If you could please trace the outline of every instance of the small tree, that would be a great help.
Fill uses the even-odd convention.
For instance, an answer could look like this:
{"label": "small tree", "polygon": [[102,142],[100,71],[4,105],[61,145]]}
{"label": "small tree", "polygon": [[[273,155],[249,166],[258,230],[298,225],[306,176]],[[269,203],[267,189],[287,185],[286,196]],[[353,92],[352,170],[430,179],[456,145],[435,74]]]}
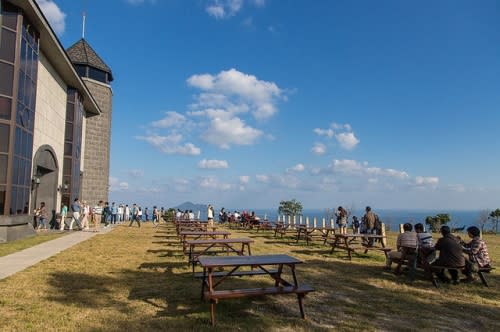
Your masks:
{"label": "small tree", "polygon": [[499,233],[498,232],[498,225],[500,221],[500,210],[498,207],[497,209],[491,212],[489,216],[489,217],[492,221],[495,234]]}
{"label": "small tree", "polygon": [[281,201],[278,210],[279,214],[283,214],[293,216],[300,215],[302,212],[302,204],[294,199],[290,200],[292,201]]}
{"label": "small tree", "polygon": [[490,210],[481,210],[479,214],[479,216],[477,220],[478,224],[480,227],[482,233],[484,233],[484,229],[489,221]]}
{"label": "small tree", "polygon": [[425,220],[425,223],[429,226],[430,230],[434,232],[439,230],[441,226],[446,225],[451,219],[449,214],[438,214],[435,216],[427,216]]}

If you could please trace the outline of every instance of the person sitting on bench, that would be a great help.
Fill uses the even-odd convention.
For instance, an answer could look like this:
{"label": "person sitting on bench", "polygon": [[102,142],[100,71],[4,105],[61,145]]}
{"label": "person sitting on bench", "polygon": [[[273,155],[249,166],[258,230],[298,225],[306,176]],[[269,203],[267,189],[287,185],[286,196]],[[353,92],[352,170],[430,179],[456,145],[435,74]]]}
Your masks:
{"label": "person sitting on bench", "polygon": [[433,243],[432,235],[424,230],[424,227],[422,223],[417,223],[414,227],[415,231],[417,234],[417,238],[419,250],[419,260],[423,265],[427,264],[431,262],[435,259],[435,249]]}
{"label": "person sitting on bench", "polygon": [[[468,236],[472,239],[469,243],[461,242],[463,246],[463,251],[469,255],[469,259],[466,263],[466,267],[464,271],[466,278],[460,281],[467,282],[471,282],[475,280],[472,273],[479,268],[485,268],[490,267],[491,261],[488,252],[486,244],[480,237],[480,232],[479,228],[475,226],[472,226],[467,229]],[[477,262],[477,266],[473,265]]]}
{"label": "person sitting on bench", "polygon": [[[451,234],[450,228],[447,226],[442,226],[440,231],[443,236],[436,242],[435,249],[440,251],[438,259],[431,264],[431,266],[447,267],[454,284],[459,284],[457,268],[463,268],[465,265],[465,259],[462,252],[462,247],[458,238]],[[437,277],[444,283],[449,283],[450,279],[445,276],[445,269],[441,268],[436,273]]]}
{"label": "person sitting on bench", "polygon": [[390,271],[391,265],[393,260],[401,259],[403,255],[402,248],[417,248],[417,238],[416,234],[412,232],[413,226],[409,223],[405,223],[403,226],[404,233],[399,234],[397,240],[397,247],[398,251],[390,251],[387,256],[385,269]]}

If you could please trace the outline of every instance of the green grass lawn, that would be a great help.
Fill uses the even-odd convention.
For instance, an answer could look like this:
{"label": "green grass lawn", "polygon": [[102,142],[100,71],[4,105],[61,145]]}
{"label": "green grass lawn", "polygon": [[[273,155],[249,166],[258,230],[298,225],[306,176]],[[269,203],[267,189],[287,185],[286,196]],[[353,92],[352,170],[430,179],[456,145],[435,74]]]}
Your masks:
{"label": "green grass lawn", "polygon": [[[318,243],[313,245],[297,244],[291,238],[275,239],[271,232],[232,230],[232,237],[249,237],[255,240],[251,248],[253,254],[285,253],[305,261],[296,267],[299,282],[306,283],[317,289],[305,298],[304,303],[307,319],[301,320],[296,295],[221,300],[217,306],[217,326],[209,326],[209,303],[200,300],[201,281],[192,277],[191,269],[171,228],[164,225],[153,229],[149,223],[140,228],[119,226],[110,233],[96,236],[9,278],[0,281],[0,330],[27,331],[196,331],[204,330],[225,331],[320,331],[338,330],[347,331],[371,330],[384,331],[489,331],[500,330],[500,275],[497,269],[487,277],[491,287],[487,288],[480,283],[453,285],[442,285],[438,290],[419,274],[412,284],[403,276],[397,276],[382,269],[384,262],[383,253],[371,252],[367,255],[354,255],[352,261],[348,261],[344,252],[329,253],[329,248]],[[273,284],[270,277],[260,276],[227,281],[243,287],[256,287]],[[500,237],[485,235],[493,260],[500,256]],[[394,246],[396,234],[390,233],[388,246]]]}
{"label": "green grass lawn", "polygon": [[55,232],[49,231],[51,232],[39,232],[34,236],[14,241],[6,243],[0,243],[0,257],[8,255],[24,249],[29,248],[38,244],[55,239],[61,236],[63,236],[68,233],[60,232]]}

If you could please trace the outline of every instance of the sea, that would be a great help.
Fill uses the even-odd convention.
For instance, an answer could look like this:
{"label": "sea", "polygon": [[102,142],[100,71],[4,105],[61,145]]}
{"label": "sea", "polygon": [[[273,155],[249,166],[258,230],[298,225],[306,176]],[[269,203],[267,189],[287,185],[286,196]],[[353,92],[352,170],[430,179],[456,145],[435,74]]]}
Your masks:
{"label": "sea", "polygon": [[[382,209],[378,210],[373,210],[385,225],[387,230],[399,231],[399,225],[408,222],[414,224],[420,222],[425,225],[425,220],[427,216],[434,216],[438,214],[445,213],[450,214],[451,220],[448,224],[451,228],[457,228],[473,226],[478,224],[480,214],[480,210],[424,210]],[[310,226],[313,226],[314,218],[317,218],[317,225],[322,225],[322,218],[325,218],[327,226],[331,218],[335,219],[333,215],[334,209],[303,209],[302,214],[302,222],[305,223],[308,217]],[[272,222],[283,220],[283,216],[279,216],[277,210],[273,209],[257,209],[253,210],[247,209],[226,209],[227,212],[239,211],[240,213],[246,211],[250,213],[254,211],[256,215],[262,219],[266,219]],[[350,213],[349,223],[352,221],[351,217],[356,216],[360,219],[364,214],[364,210],[356,210]],[[200,211],[200,220],[206,220],[207,216],[207,211]],[[219,211],[216,209],[215,214],[217,219]],[[297,217],[297,223],[299,223],[299,217]]]}

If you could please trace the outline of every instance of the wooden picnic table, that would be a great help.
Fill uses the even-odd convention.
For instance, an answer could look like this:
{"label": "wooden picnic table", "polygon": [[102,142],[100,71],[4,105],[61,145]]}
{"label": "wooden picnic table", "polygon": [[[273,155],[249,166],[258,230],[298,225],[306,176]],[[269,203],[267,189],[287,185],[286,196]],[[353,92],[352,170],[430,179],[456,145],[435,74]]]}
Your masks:
{"label": "wooden picnic table", "polygon": [[[388,253],[392,249],[385,247],[384,241],[380,241],[380,245],[374,244],[374,240],[382,240],[386,238],[386,235],[365,234],[350,234],[334,234],[335,241],[331,242],[330,243],[332,247],[330,254],[334,252],[335,249],[339,249],[346,250],[350,261],[352,258],[352,252],[356,252],[356,250],[364,250],[365,255],[369,250],[378,250],[383,252],[387,258]],[[361,246],[358,246],[356,240],[362,239]]]}
{"label": "wooden picnic table", "polygon": [[210,238],[215,239],[218,237],[227,238],[231,233],[228,231],[184,231],[179,233],[180,238],[183,245],[183,251],[186,252],[186,240],[189,238],[196,240],[203,238]]}
{"label": "wooden picnic table", "polygon": [[[277,255],[241,256],[201,256],[197,259],[203,268],[201,293],[203,298],[210,301],[211,324],[215,325],[215,309],[216,305],[220,299],[226,299],[255,296],[285,294],[295,294],[297,295],[301,317],[305,318],[302,300],[307,293],[315,290],[311,287],[304,285],[299,286],[295,271],[295,266],[303,262],[288,255],[281,254]],[[274,281],[274,287],[215,290],[226,280],[232,276],[248,276],[257,274],[269,275]],[[282,279],[282,274],[284,265],[289,268],[293,279],[292,283]],[[245,271],[244,268],[253,268],[249,271]],[[229,269],[222,271],[216,271],[220,269]],[[269,269],[274,266],[278,269]]]}
{"label": "wooden picnic table", "polygon": [[[250,244],[254,242],[254,239],[244,238],[224,238],[220,239],[212,239],[190,240],[186,240],[186,245],[189,247],[189,251],[188,255],[189,259],[189,263],[192,264],[193,274],[195,266],[198,261],[199,256],[211,254],[224,253],[228,254],[231,253],[235,253],[240,256],[243,256],[246,248],[247,255],[251,255]],[[235,248],[235,246],[240,245],[241,243],[241,249]],[[201,248],[198,252],[196,248]],[[214,250],[215,248],[220,250]]]}
{"label": "wooden picnic table", "polygon": [[335,229],[331,227],[309,227],[305,225],[299,225],[296,229],[296,242],[297,244],[302,237],[306,240],[306,244],[309,245],[309,241],[313,241],[315,233],[316,235],[317,233],[325,245],[331,234],[335,234]]}

